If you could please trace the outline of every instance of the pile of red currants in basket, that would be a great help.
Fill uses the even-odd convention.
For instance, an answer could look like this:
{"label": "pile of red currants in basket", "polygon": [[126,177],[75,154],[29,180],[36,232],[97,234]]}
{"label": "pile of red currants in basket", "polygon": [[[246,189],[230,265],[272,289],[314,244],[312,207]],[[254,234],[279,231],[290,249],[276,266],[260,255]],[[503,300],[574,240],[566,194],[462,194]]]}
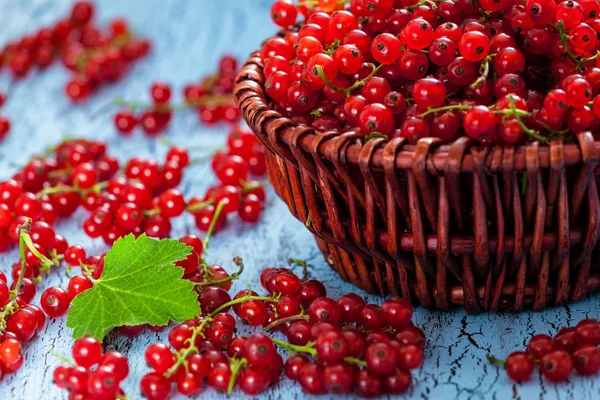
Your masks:
{"label": "pile of red currants in basket", "polygon": [[295,4],[290,0],[277,0],[271,8],[272,20],[283,29],[278,35],[265,41],[259,52],[264,64],[265,88],[275,110],[299,124],[307,125],[317,130],[340,132],[354,130],[367,137],[406,138],[411,144],[425,137],[436,137],[447,143],[464,134],[482,144],[501,143],[521,143],[531,140],[547,143],[553,139],[596,128],[600,119],[600,63],[599,56],[600,4],[595,0],[529,0],[525,1],[507,0],[440,0],[323,0],[305,1]]}

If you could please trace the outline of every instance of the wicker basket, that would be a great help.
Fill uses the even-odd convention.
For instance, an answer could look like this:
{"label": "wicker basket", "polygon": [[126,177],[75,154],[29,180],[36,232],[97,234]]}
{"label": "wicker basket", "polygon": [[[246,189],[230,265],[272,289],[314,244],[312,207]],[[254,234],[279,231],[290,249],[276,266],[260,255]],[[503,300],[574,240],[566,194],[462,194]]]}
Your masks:
{"label": "wicker basket", "polygon": [[483,149],[464,136],[449,145],[443,145],[435,138],[421,139],[414,147],[401,138],[390,140],[376,138],[365,142],[355,131],[341,134],[321,132],[296,124],[271,109],[263,91],[264,79],[261,58],[255,52],[246,63],[237,78],[234,96],[247,123],[267,148],[268,175],[277,193],[286,203],[295,217],[306,224],[329,262],[342,278],[369,292],[404,297],[427,308],[448,309],[454,305],[463,305],[468,312],[491,310],[521,311],[525,306],[536,310],[577,300],[600,286],[598,240],[600,208],[596,170],[600,145],[589,132],[579,134],[574,145],[555,140],[548,146],[532,143],[525,146],[499,146]]}

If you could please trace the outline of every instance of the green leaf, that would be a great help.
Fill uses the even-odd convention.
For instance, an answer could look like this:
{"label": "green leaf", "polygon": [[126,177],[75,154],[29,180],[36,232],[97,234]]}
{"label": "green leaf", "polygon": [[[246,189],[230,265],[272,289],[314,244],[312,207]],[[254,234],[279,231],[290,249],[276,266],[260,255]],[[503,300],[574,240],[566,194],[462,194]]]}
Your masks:
{"label": "green leaf", "polygon": [[75,298],[68,314],[67,327],[73,329],[73,338],[79,338],[87,334],[100,340],[113,328],[124,325],[136,325],[140,324],[165,325],[171,320],[179,322],[198,316],[200,312],[197,295],[193,290],[194,285],[191,281],[182,279],[184,269],[174,266],[174,263],[187,257],[191,250],[188,246],[172,239],[156,240],[143,235],[137,239],[131,234],[116,241],[105,257],[102,277],[94,283],[94,287],[82,293]]}

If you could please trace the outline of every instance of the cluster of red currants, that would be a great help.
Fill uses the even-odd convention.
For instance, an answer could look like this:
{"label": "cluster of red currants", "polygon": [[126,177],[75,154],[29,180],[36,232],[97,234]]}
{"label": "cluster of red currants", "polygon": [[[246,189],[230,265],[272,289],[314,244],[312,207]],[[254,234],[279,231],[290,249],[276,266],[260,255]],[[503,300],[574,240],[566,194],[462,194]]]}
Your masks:
{"label": "cluster of red currants", "polygon": [[[472,2],[467,0],[433,2],[426,0],[351,0],[338,2],[330,0],[302,2],[297,5],[290,0],[278,0],[271,8],[272,20],[285,30],[264,42],[260,54],[264,62],[265,88],[275,110],[298,123],[323,131],[356,131],[368,137],[402,137],[413,143],[424,137],[436,137],[447,143],[461,135],[466,135],[483,144],[498,143],[521,143],[529,139],[543,143],[597,127],[600,120],[600,65],[598,36],[600,3],[596,0],[573,1],[531,0],[520,2],[505,0]],[[306,18],[301,25],[296,24],[299,12]]]}
{"label": "cluster of red currants", "polygon": [[[200,84],[189,84],[184,89],[185,103],[178,105],[171,103],[172,91],[170,85],[164,82],[156,82],[151,85],[150,92],[153,104],[147,104],[132,102],[126,102],[119,98],[113,103],[125,107],[114,115],[114,124],[120,134],[124,135],[131,135],[136,126],[140,126],[147,136],[156,136],[166,130],[172,117],[173,112],[184,109],[194,108],[198,110],[200,121],[207,124],[213,124],[222,120],[228,123],[236,123],[240,117],[240,113],[231,96],[233,88],[235,75],[237,71],[237,60],[230,56],[225,56],[220,60],[218,74],[206,77]],[[134,114],[136,110],[140,110],[139,115]]]}
{"label": "cluster of red currants", "polygon": [[145,232],[149,237],[167,238],[171,230],[170,219],[181,215],[184,211],[186,206],[183,194],[174,188],[181,182],[184,169],[189,165],[189,155],[186,149],[173,147],[168,150],[164,165],[159,165],[156,161],[135,157],[128,161],[124,171],[125,176],[115,177],[106,182],[105,189],[99,193],[98,200],[92,207],[86,207],[90,212],[90,216],[84,223],[83,228],[87,235],[93,238],[102,237],[106,244],[111,245],[117,239],[130,233],[138,236]]}
{"label": "cluster of red currants", "polygon": [[52,26],[39,29],[36,33],[23,36],[17,41],[7,44],[0,53],[0,67],[5,64],[16,78],[24,77],[35,66],[42,68],[49,66],[55,59],[60,58],[65,66],[74,72],[74,78],[66,84],[66,94],[72,101],[81,100],[88,97],[99,84],[121,78],[125,73],[129,64],[147,54],[151,46],[148,40],[135,38],[124,19],[116,19],[111,22],[109,31],[105,33],[93,24],[94,7],[89,1],[79,1],[74,4],[68,17],[59,21]]}
{"label": "cluster of red currants", "polygon": [[[150,88],[150,93],[152,100],[152,105],[142,110],[140,114],[136,116],[133,112],[137,105],[130,105],[130,108],[121,110],[116,113],[114,117],[114,124],[121,135],[131,135],[136,126],[140,127],[147,136],[155,136],[163,132],[167,127],[172,117],[173,109],[170,103],[171,97],[171,88],[167,83],[161,82],[154,82]],[[121,104],[121,100],[118,100],[114,103]]]}
{"label": "cluster of red currants", "polygon": [[203,78],[199,83],[191,83],[185,86],[183,90],[183,95],[187,104],[197,108],[200,121],[206,124],[214,124],[219,122],[236,123],[240,117],[240,112],[232,97],[235,77],[238,71],[238,63],[235,57],[228,55],[224,55],[219,61],[218,68],[216,73]]}
{"label": "cluster of red currants", "polygon": [[204,197],[194,197],[189,200],[187,210],[194,215],[198,229],[206,232],[214,216],[218,204],[222,203],[222,218],[217,219],[214,228],[216,232],[223,227],[226,215],[237,212],[242,221],[255,224],[260,219],[266,198],[266,193],[263,186],[266,182],[249,181],[251,176],[260,177],[266,175],[266,160],[263,146],[249,130],[239,127],[235,127],[228,133],[226,150],[216,152],[211,158],[211,167],[220,183],[208,189]]}
{"label": "cluster of red currants", "polygon": [[106,145],[101,142],[79,139],[65,141],[44,155],[33,159],[9,180],[0,183],[0,252],[9,250],[12,243],[17,244],[19,239],[17,232],[18,226],[23,224],[27,218],[53,225],[58,217],[67,217],[73,214],[81,204],[92,209],[100,198],[99,189],[106,185],[105,181],[113,176],[119,169],[119,164],[116,159],[106,154]]}
{"label": "cluster of red currants", "polygon": [[[412,381],[410,370],[418,368],[423,364],[424,333],[410,322],[413,312],[411,304],[402,300],[386,300],[381,307],[367,303],[355,293],[345,294],[336,301],[326,296],[326,289],[320,281],[297,277],[290,269],[273,267],[262,270],[260,279],[262,286],[269,292],[269,296],[261,296],[250,289],[240,291],[232,299],[228,292],[231,280],[236,278],[241,271],[223,279],[212,278],[197,286],[202,316],[172,328],[168,336],[169,345],[157,342],[146,348],[145,359],[153,371],[143,377],[140,384],[143,395],[150,400],[163,400],[169,397],[175,385],[179,393],[190,396],[200,393],[205,378],[208,386],[218,391],[230,393],[238,386],[245,395],[258,395],[278,381],[283,371],[288,378],[298,381],[305,392],[315,395],[325,393],[342,394],[354,391],[363,397],[373,397],[384,393],[395,394],[404,393],[410,388]],[[236,321],[230,312],[231,309],[245,326],[262,327],[265,332],[282,332],[288,336],[287,342],[258,333],[247,336],[236,336]],[[276,345],[289,350],[294,354],[285,361],[277,351]],[[303,261],[289,260],[305,266]],[[235,259],[236,263],[241,266],[241,260]]]}
{"label": "cluster of red currants", "polygon": [[81,274],[70,277],[67,290],[57,286],[48,287],[42,294],[40,301],[40,305],[43,311],[50,317],[57,318],[66,314],[73,299],[81,293],[93,287],[92,279],[99,279],[102,273],[104,264],[104,255],[87,257],[85,249],[78,245],[74,245],[67,248],[62,255],[64,260],[69,266],[69,270],[75,267],[81,268]]}
{"label": "cluster of red currants", "polygon": [[[0,142],[5,138],[10,130],[10,121],[7,117],[1,116],[0,117]],[[0,108],[5,104],[6,98],[4,94],[0,92]]]}
{"label": "cluster of red currants", "polygon": [[539,334],[532,337],[528,343],[526,351],[517,351],[510,354],[505,361],[496,359],[488,354],[488,358],[491,362],[503,365],[509,378],[515,381],[527,381],[534,371],[535,365],[539,365],[542,375],[551,382],[563,382],[567,380],[574,370],[584,376],[596,374],[600,369],[600,323],[593,319],[586,319],[581,321],[574,327],[561,328],[554,337],[544,334]]}
{"label": "cluster of red currants", "polygon": [[285,361],[284,370],[287,377],[298,382],[306,393],[316,395],[325,393],[344,394],[353,390],[362,397],[374,397],[383,394],[402,394],[410,388],[412,381],[410,370],[420,368],[423,362],[423,352],[426,342],[424,333],[411,323],[413,308],[409,301],[393,299],[384,301],[382,305],[366,304],[364,299],[353,293],[344,294],[336,301],[326,296],[325,288],[318,280],[302,280],[286,268],[266,268],[261,275],[261,284],[270,293],[282,293],[277,303],[268,305],[273,313],[264,323],[267,330],[280,331],[287,335],[289,344],[277,343],[290,350],[312,356],[312,361],[300,353]]}
{"label": "cluster of red currants", "polygon": [[71,21],[75,21],[74,26],[79,28],[72,32],[64,31],[65,38],[61,50],[61,58],[64,66],[73,72],[74,76],[67,84],[65,88],[66,95],[73,101],[80,101],[85,99],[96,89],[103,84],[113,82],[123,77],[126,73],[131,64],[146,56],[151,48],[151,43],[146,39],[136,37],[129,27],[126,21],[122,19],[115,19],[111,21],[110,28],[107,32],[103,32],[93,24],[94,7],[91,3],[84,1],[74,4]]}
{"label": "cluster of red currants", "polygon": [[187,211],[194,215],[198,228],[207,231],[220,203],[222,204],[214,231],[221,229],[229,213],[237,212],[244,222],[254,223],[259,220],[266,197],[264,182],[249,181],[250,176],[263,176],[266,170],[264,149],[251,132],[235,127],[228,137],[227,150],[213,154],[211,166],[221,184],[212,187],[203,198],[193,197],[186,203],[183,194],[174,188],[180,184],[184,170],[190,163],[190,155],[186,149],[175,146],[169,148],[164,164],[160,165],[154,161],[135,157],[128,161],[123,171],[124,176],[115,176],[120,170],[118,161],[108,154],[105,143],[80,139],[65,141],[44,156],[34,158],[10,180],[0,183],[0,252],[10,250],[12,243],[18,243],[17,228],[28,218],[53,225],[58,217],[67,217],[73,214],[80,205],[91,213],[83,224],[84,233],[93,238],[102,238],[109,246],[117,239],[130,233],[137,235],[144,233],[151,237],[167,238],[171,230],[170,220]]}
{"label": "cluster of red currants", "polygon": [[[4,273],[0,272],[0,375],[14,373],[20,368],[23,362],[23,353],[22,344],[28,341],[44,328],[46,321],[46,316],[41,308],[32,303],[37,293],[37,284],[54,268],[58,267],[68,246],[66,240],[53,229],[48,223],[40,221],[32,222],[28,219],[24,221],[13,240],[24,245],[23,258],[13,265],[11,276],[12,282],[9,287],[7,278]],[[0,221],[2,217],[2,208],[0,208]]]}
{"label": "cluster of red currants", "polygon": [[127,399],[120,387],[121,382],[129,375],[129,369],[128,358],[116,351],[110,351],[103,353],[102,343],[92,337],[86,337],[75,340],[72,350],[73,362],[68,366],[58,366],[53,373],[53,381],[59,388],[69,390],[69,399],[102,399],[106,400]]}

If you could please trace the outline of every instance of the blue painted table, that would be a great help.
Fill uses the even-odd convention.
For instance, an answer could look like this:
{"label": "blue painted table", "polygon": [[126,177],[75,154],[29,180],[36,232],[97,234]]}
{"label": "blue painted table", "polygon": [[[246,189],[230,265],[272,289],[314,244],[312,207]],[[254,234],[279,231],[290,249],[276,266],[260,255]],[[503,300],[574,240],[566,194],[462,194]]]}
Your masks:
{"label": "blue painted table", "polygon": [[[147,89],[152,81],[162,79],[171,82],[179,92],[183,85],[211,72],[221,54],[228,51],[242,59],[259,46],[261,40],[276,31],[267,13],[272,0],[113,0],[99,2],[98,18],[101,24],[116,16],[127,16],[135,31],[152,39],[155,46],[151,56],[137,65],[123,81],[104,89],[85,104],[73,108],[62,93],[68,75],[61,66],[54,66],[45,72],[33,74],[20,82],[12,83],[4,71],[0,76],[0,91],[9,92],[10,98],[0,112],[9,116],[13,124],[12,132],[0,148],[0,179],[6,179],[30,156],[68,135],[103,139],[122,161],[133,155],[163,158],[166,147],[143,138],[139,131],[132,139],[122,139],[115,133],[109,113],[92,120],[90,115],[119,95],[130,100],[148,98]],[[553,333],[560,327],[587,317],[597,317],[600,297],[594,296],[576,304],[539,313],[503,314],[468,316],[462,311],[440,313],[417,309],[415,323],[426,331],[428,342],[425,367],[415,373],[414,387],[405,398],[442,399],[496,399],[519,398],[562,399],[600,399],[600,388],[595,379],[575,377],[566,384],[551,385],[536,373],[529,383],[517,384],[508,381],[504,373],[484,360],[487,352],[502,356],[524,346],[533,333]],[[210,244],[209,261],[222,264],[233,271],[230,260],[237,255],[242,256],[248,268],[241,279],[234,284],[233,290],[238,290],[258,281],[259,270],[268,265],[282,265],[289,256],[310,260],[310,275],[324,281],[333,297],[355,289],[350,285],[342,283],[326,264],[311,236],[302,225],[290,216],[285,205],[270,192],[270,198],[262,221],[256,226],[248,226],[234,221]],[[70,354],[71,332],[66,328],[64,319],[49,321],[41,335],[26,346],[24,366],[18,374],[5,377],[0,383],[0,399],[65,399],[67,394],[52,385],[52,371],[61,362],[48,351]],[[70,7],[70,0],[0,0],[0,45],[64,16]],[[128,354],[132,371],[123,387],[131,399],[139,399],[138,381],[148,370],[143,361],[143,351],[152,341],[165,340],[166,334],[147,332],[133,340],[109,335],[108,346]],[[226,126],[210,129],[200,126],[193,112],[177,114],[168,134],[173,141],[184,144],[218,144],[223,142]],[[58,224],[57,229],[73,243],[80,243],[94,255],[106,250],[101,241],[88,239],[79,229],[86,213],[80,212],[73,218]],[[201,193],[214,182],[207,166],[198,165],[188,170],[182,187],[187,196]],[[304,396],[293,382],[284,380],[268,391],[268,398],[296,398]],[[179,236],[189,232],[197,233],[192,220],[185,216],[174,224],[173,236]],[[18,254],[14,251],[0,256],[0,270],[8,272]],[[65,286],[68,279],[61,273],[54,273],[39,289],[58,284]],[[202,393],[203,398],[221,398],[209,389]],[[363,294],[370,302],[378,299]]]}

